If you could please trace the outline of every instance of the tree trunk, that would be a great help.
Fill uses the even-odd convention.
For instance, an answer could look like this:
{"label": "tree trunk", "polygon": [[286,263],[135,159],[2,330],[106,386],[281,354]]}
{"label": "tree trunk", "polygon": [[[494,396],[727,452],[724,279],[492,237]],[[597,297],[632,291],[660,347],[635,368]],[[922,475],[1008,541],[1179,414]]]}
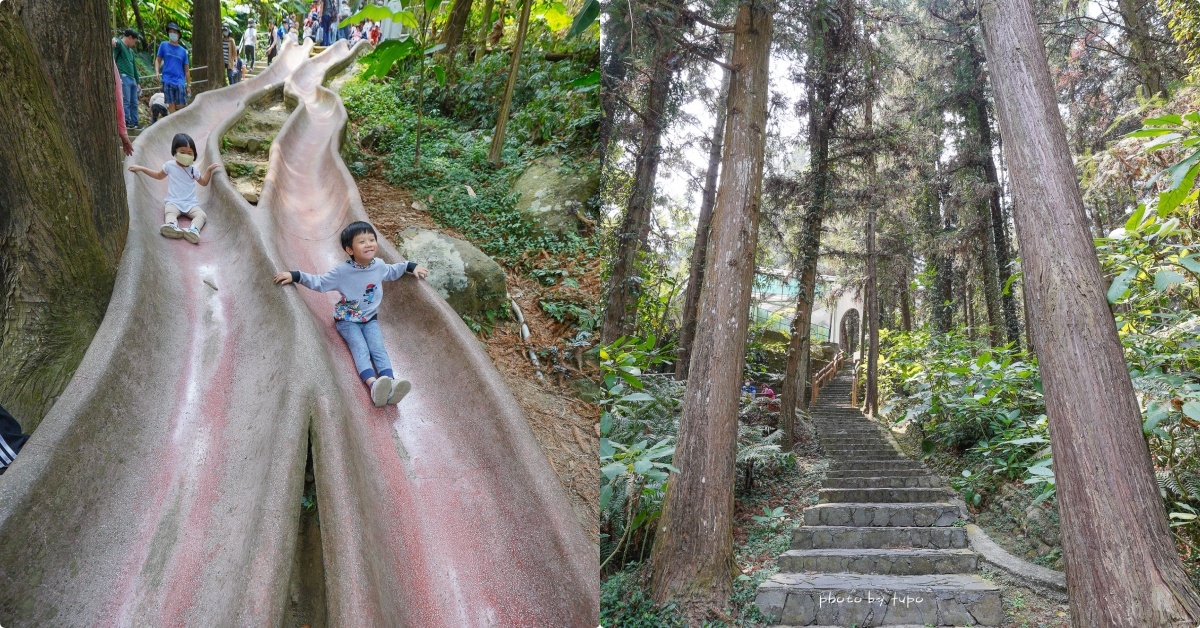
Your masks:
{"label": "tree trunk", "polygon": [[909,266],[906,264],[903,278],[904,283],[901,294],[901,322],[902,330],[907,333],[912,331],[911,295],[909,287],[908,270]]}
{"label": "tree trunk", "polygon": [[146,39],[147,35],[139,5],[139,0],[130,0],[130,5],[132,9],[135,20],[140,37],[137,45],[138,49],[143,51],[147,49],[148,44]]}
{"label": "tree trunk", "polygon": [[[868,264],[866,302],[864,321],[869,320],[869,339],[866,389],[865,393],[866,413],[872,417],[877,411],[878,381],[878,359],[879,345],[878,328],[879,324],[876,237],[877,210],[875,200],[868,200],[867,249]],[[868,158],[868,174],[871,188],[876,189],[876,157],[873,149]],[[865,104],[866,132],[869,137],[873,131],[873,96]]]}
{"label": "tree trunk", "polygon": [[735,566],[733,551],[734,484],[736,479],[737,413],[758,230],[761,179],[764,155],[773,3],[752,1],[740,5],[735,23],[727,127],[722,169],[710,235],[712,252],[701,292],[699,313],[674,462],[681,472],[670,477],[653,548],[651,587],[655,601],[679,600],[685,616],[697,618],[728,603]]}
{"label": "tree trunk", "polygon": [[[34,45],[46,32],[29,33],[22,22],[36,21],[58,7],[56,28],[67,33],[100,32],[108,22],[104,3],[38,3],[38,15],[17,15],[33,9],[11,1],[0,4],[0,86],[0,134],[6,139],[0,157],[0,293],[3,297],[0,324],[0,400],[30,430],[36,427],[73,375],[102,320],[115,278],[116,261],[128,221],[123,185],[120,189],[119,212],[115,212],[109,179],[117,178],[116,172],[99,169],[120,151],[115,128],[115,76],[106,38],[77,37],[51,55]],[[76,156],[84,149],[88,155],[102,154],[89,164]],[[43,68],[56,73],[57,90]],[[96,142],[97,146],[79,146],[79,142]]]}
{"label": "tree trunk", "polygon": [[979,52],[972,46],[971,57],[978,88],[973,95],[975,119],[981,150],[980,160],[984,176],[989,188],[989,204],[993,254],[995,259],[997,280],[999,284],[1001,306],[1003,314],[1007,341],[1020,348],[1020,333],[1015,299],[1011,290],[1006,294],[1002,291],[1012,275],[1012,258],[1007,225],[1001,202],[1001,187],[992,151],[991,123],[987,102],[982,93],[986,81]]}
{"label": "tree trunk", "polygon": [[[952,261],[950,257],[939,250],[940,244],[935,241],[935,250],[930,255],[930,265],[934,273],[933,289],[930,297],[933,328],[938,333],[948,333],[952,327],[953,304],[952,299]],[[936,238],[944,229],[944,220],[942,213],[939,192],[931,185],[927,185],[922,201],[925,205],[925,217],[930,235]]]}
{"label": "tree trunk", "polygon": [[221,31],[220,0],[194,0],[193,11],[192,53],[189,59],[193,67],[206,67],[202,76],[193,75],[193,81],[204,80],[193,87],[193,94],[217,89],[226,85],[227,79],[224,69],[224,59],[222,51],[223,41]]}
{"label": "tree trunk", "polygon": [[489,161],[496,166],[501,166],[502,153],[513,93],[520,65],[520,61],[528,27],[530,11],[532,0],[526,0],[522,5],[522,9],[519,20],[518,32],[513,47],[512,58],[505,90],[502,98],[501,105],[489,152]]}
{"label": "tree trunk", "polygon": [[828,100],[812,101],[820,104],[810,109],[810,161],[812,170],[813,192],[810,203],[806,209],[798,245],[798,259],[797,270],[799,285],[787,356],[787,361],[781,399],[780,429],[783,433],[779,447],[789,452],[793,445],[795,409],[807,407],[806,389],[810,348],[811,320],[815,298],[816,268],[824,217],[826,213],[828,189],[830,176],[828,154],[830,130],[824,119],[823,110]]}
{"label": "tree trunk", "polygon": [[678,348],[678,360],[676,364],[676,378],[680,380],[686,379],[690,348],[695,334],[695,322],[700,292],[703,280],[712,210],[715,202],[716,186],[725,129],[729,78],[729,73],[725,71],[716,106],[716,121],[710,142],[709,161],[699,214],[695,242],[693,247],[684,304]]}
{"label": "tree trunk", "polygon": [[441,52],[442,56],[451,64],[453,64],[454,53],[461,40],[469,18],[473,0],[455,0],[445,28],[439,41],[447,46]]}
{"label": "tree trunk", "polygon": [[1036,341],[1050,431],[1072,621],[1078,627],[1194,626],[1200,618],[1200,596],[1191,584],[1170,534],[1123,351],[1105,296],[1105,286],[1091,237],[1041,37],[1030,0],[986,0],[982,5],[982,22],[987,58],[996,94],[997,111],[1016,202],[1015,216],[1031,319],[1038,328]]}
{"label": "tree trunk", "polygon": [[602,115],[598,136],[598,144],[601,150],[602,159],[607,159],[618,107],[620,103],[618,97],[624,90],[622,85],[628,72],[628,61],[631,45],[631,17],[627,0],[616,0],[607,4],[608,19],[604,25],[603,41],[612,42],[606,45],[603,55],[601,78],[601,103]]}
{"label": "tree trunk", "polygon": [[637,278],[638,274],[638,258],[645,247],[650,229],[665,110],[675,69],[672,61],[676,53],[676,46],[660,32],[657,39],[645,103],[641,112],[642,126],[632,187],[624,217],[617,233],[617,246],[606,292],[608,296],[601,327],[601,343],[609,343],[621,336],[631,335],[636,331],[639,294]]}
{"label": "tree trunk", "polygon": [[493,10],[494,0],[485,0],[481,24],[479,30],[474,57],[474,63],[479,63],[486,52],[487,38],[488,33],[492,27],[491,15]]}
{"label": "tree trunk", "polygon": [[981,203],[979,207],[979,214],[987,228],[980,234],[979,239],[981,245],[983,293],[988,323],[989,344],[994,347],[1004,344],[1002,333],[1000,326],[1001,312],[1000,294],[1001,288],[996,253],[993,240],[989,236],[991,231],[990,226],[990,213],[987,204]]}
{"label": "tree trunk", "polygon": [[1161,66],[1155,55],[1156,46],[1150,34],[1148,25],[1138,12],[1139,4],[1136,0],[1119,0],[1117,4],[1125,27],[1125,34],[1130,43],[1131,61],[1149,95],[1156,95],[1163,91]]}

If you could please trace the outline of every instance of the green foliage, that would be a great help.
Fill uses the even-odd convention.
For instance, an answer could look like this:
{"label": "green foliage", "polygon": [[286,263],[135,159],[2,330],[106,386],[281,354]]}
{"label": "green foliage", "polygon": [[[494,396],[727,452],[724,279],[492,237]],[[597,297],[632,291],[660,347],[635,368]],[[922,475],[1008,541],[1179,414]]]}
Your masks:
{"label": "green foliage", "polygon": [[540,308],[557,321],[571,323],[581,331],[593,332],[598,328],[602,313],[596,309],[584,307],[572,302],[562,301],[539,301]]}
{"label": "green foliage", "polygon": [[623,571],[610,575],[601,583],[600,601],[601,615],[600,622],[602,626],[618,626],[624,628],[668,628],[681,627],[685,625],[676,610],[674,602],[660,607],[655,606],[647,593],[638,583],[637,564],[633,564]]}
{"label": "green foliage", "polygon": [[437,223],[457,229],[484,252],[506,263],[519,265],[527,254],[539,253],[544,250],[557,256],[594,252],[594,244],[575,234],[559,237],[545,234],[515,208],[516,196],[512,191],[512,183],[526,165],[512,136],[506,141],[507,165],[497,170],[487,160],[491,131],[468,128],[454,120],[432,112],[425,120],[422,164],[414,166],[416,115],[403,96],[404,87],[354,79],[343,86],[341,92],[348,111],[356,120],[385,129],[381,144],[388,153],[386,177],[392,182],[406,187],[424,204]]}

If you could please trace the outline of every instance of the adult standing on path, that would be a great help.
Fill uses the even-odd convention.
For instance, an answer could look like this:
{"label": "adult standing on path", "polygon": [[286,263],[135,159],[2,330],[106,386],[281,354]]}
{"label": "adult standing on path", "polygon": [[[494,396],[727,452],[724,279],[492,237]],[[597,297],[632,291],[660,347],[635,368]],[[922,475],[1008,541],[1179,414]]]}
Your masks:
{"label": "adult standing on path", "polygon": [[351,10],[346,0],[342,0],[339,10],[338,15],[339,24],[337,32],[338,32],[338,39],[349,39],[350,26],[340,26],[341,22],[345,20],[351,16]]}
{"label": "adult standing on path", "polygon": [[227,84],[232,85],[237,83],[235,69],[238,56],[238,47],[230,34],[230,30],[228,26],[222,26],[222,46],[223,58],[227,76]]}
{"label": "adult standing on path", "polygon": [[280,45],[282,28],[277,28],[276,24],[273,20],[269,22],[268,37],[267,62],[268,66],[273,62],[274,57],[278,54]]}
{"label": "adult standing on path", "polygon": [[248,64],[249,68],[253,68],[256,60],[255,50],[257,34],[256,27],[256,21],[250,20],[246,29],[243,33],[241,40],[241,45],[242,53]]}
{"label": "adult standing on path", "polygon": [[320,18],[321,34],[321,45],[326,46],[330,45],[332,41],[333,15],[333,11],[324,11]]}
{"label": "adult standing on path", "polygon": [[156,77],[161,79],[163,92],[170,113],[176,112],[179,107],[187,106],[186,100],[190,75],[189,55],[187,49],[180,44],[180,30],[177,24],[171,22],[167,24],[168,41],[161,42],[156,55],[155,69]]}
{"label": "adult standing on path", "polygon": [[113,38],[112,43],[113,55],[118,71],[121,84],[121,90],[124,106],[124,123],[127,128],[138,128],[138,94],[139,90],[138,75],[133,49],[139,36],[137,32],[131,29],[126,29],[120,38]]}

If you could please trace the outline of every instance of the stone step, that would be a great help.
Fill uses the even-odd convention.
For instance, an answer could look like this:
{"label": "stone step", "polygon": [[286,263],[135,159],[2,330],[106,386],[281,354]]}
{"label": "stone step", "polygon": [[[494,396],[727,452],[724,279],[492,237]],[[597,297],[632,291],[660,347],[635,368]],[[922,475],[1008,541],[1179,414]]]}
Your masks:
{"label": "stone step", "polygon": [[969,549],[937,549],[913,548],[897,549],[875,548],[869,549],[847,548],[843,549],[822,549],[790,550],[778,557],[780,572],[807,572],[912,575],[925,575],[975,572],[980,557]]}
{"label": "stone step", "polygon": [[902,455],[897,450],[885,442],[873,443],[828,443],[822,440],[818,445],[822,451],[833,453],[834,452],[841,454],[857,454],[884,453],[894,455]]}
{"label": "stone step", "polygon": [[845,526],[798,526],[793,530],[790,549],[837,549],[909,548],[960,549],[968,548],[968,536],[965,527],[867,527]]}
{"label": "stone step", "polygon": [[925,468],[901,468],[883,469],[871,468],[839,467],[832,469],[826,473],[826,479],[842,479],[846,478],[879,477],[883,475],[894,477],[921,477],[933,475]]}
{"label": "stone step", "polygon": [[903,503],[942,502],[954,496],[948,490],[941,488],[820,488],[819,493],[819,503]]}
{"label": "stone step", "polygon": [[925,470],[920,464],[909,459],[856,459],[852,460],[836,460],[832,462],[830,469],[834,471],[849,469],[876,471],[875,475],[890,475],[893,470],[914,469]]}
{"label": "stone step", "polygon": [[862,477],[827,479],[822,486],[830,489],[840,488],[848,489],[861,488],[935,488],[944,486],[941,479],[933,475],[907,476],[894,477],[890,476],[876,477]]}
{"label": "stone step", "polygon": [[825,503],[805,508],[803,515],[805,525],[856,526],[891,527],[932,526],[942,527],[950,526],[961,518],[962,513],[957,505],[947,502],[921,503]]}
{"label": "stone step", "polygon": [[779,573],[765,581],[757,590],[756,604],[769,623],[780,623],[796,626],[822,625],[866,627],[908,625],[934,626],[999,625],[1005,620],[999,587],[975,575],[959,574],[923,576],[908,576],[857,574],[813,574]]}

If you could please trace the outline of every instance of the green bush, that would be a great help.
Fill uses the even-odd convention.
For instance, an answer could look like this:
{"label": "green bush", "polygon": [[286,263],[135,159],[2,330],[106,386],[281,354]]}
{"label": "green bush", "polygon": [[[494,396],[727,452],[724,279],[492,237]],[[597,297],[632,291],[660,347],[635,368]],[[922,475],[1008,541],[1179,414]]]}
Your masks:
{"label": "green bush", "polygon": [[487,159],[492,129],[473,129],[458,121],[433,113],[423,119],[421,166],[414,166],[416,114],[403,97],[404,90],[394,85],[354,79],[343,86],[341,93],[351,116],[381,130],[380,147],[388,153],[386,176],[392,183],[405,186],[419,202],[424,203],[434,219],[440,224],[457,229],[484,252],[508,264],[520,264],[530,254],[546,251],[555,255],[596,254],[594,241],[572,234],[562,237],[546,235],[515,208],[516,196],[512,191],[512,183],[536,154],[522,154],[518,142],[510,133],[505,145],[505,167],[495,168]]}

